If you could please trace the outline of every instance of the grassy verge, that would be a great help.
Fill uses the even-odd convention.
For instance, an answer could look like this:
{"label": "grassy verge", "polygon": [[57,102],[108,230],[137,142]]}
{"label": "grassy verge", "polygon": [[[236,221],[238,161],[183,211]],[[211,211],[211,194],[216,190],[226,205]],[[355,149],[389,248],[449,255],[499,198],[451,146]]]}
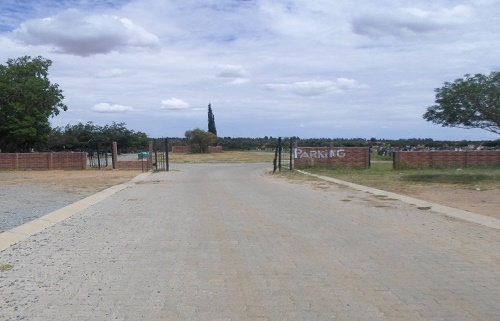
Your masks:
{"label": "grassy verge", "polygon": [[497,188],[500,184],[500,167],[475,167],[459,169],[453,168],[417,170],[419,169],[407,170],[394,170],[391,163],[372,163],[371,168],[367,169],[330,168],[312,167],[304,170],[315,174],[327,176],[367,186],[397,192],[409,185],[453,185],[465,188],[473,188],[488,189]]}

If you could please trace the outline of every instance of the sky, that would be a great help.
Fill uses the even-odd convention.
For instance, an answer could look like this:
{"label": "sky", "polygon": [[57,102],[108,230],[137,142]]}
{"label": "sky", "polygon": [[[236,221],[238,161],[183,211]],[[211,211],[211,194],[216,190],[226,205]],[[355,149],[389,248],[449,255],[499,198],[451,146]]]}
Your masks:
{"label": "sky", "polygon": [[98,125],[124,122],[128,129],[143,132],[152,137],[183,137],[185,132],[195,128],[208,129],[208,103],[212,107],[219,137],[240,137],[363,138],[370,139],[431,138],[435,140],[496,140],[498,135],[484,130],[451,128],[430,123],[421,118],[427,108],[435,104],[434,89],[465,75],[500,71],[500,0],[375,0],[22,0],[0,0],[0,64],[21,56],[41,56],[52,61],[48,78],[63,91],[68,110],[51,119],[52,126],[92,122]]}

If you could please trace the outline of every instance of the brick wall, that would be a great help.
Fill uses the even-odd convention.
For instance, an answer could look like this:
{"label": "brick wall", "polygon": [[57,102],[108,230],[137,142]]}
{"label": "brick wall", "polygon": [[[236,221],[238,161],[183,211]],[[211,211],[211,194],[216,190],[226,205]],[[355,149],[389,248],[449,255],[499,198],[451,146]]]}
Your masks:
{"label": "brick wall", "polygon": [[301,167],[317,165],[337,167],[369,168],[369,147],[351,147],[347,148],[341,147],[296,147],[293,154],[295,167]]}
{"label": "brick wall", "polygon": [[407,168],[427,168],[450,167],[484,166],[491,166],[500,165],[500,151],[412,151],[400,151],[395,153],[394,162],[394,168],[400,169]]}
{"label": "brick wall", "polygon": [[86,169],[86,152],[62,152],[60,153],[0,153],[0,170],[23,170],[30,169],[41,170],[64,169]]}
{"label": "brick wall", "polygon": [[144,161],[140,160],[136,161],[117,161],[116,166],[117,169],[126,170],[143,170],[143,169],[147,171],[151,169],[151,165],[150,167],[147,159],[144,159]]}
{"label": "brick wall", "polygon": [[185,154],[189,153],[190,149],[190,147],[188,146],[172,146],[172,153],[178,153]]}

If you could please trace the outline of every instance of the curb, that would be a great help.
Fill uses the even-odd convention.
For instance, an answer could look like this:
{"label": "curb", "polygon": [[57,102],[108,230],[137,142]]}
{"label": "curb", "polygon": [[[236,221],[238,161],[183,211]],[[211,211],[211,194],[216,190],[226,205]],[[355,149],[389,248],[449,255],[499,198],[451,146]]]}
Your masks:
{"label": "curb", "polygon": [[369,187],[348,182],[324,176],[314,174],[300,170],[297,170],[297,172],[314,177],[340,185],[346,186],[356,190],[373,194],[380,194],[387,195],[388,197],[396,199],[406,203],[420,207],[431,207],[432,211],[451,217],[461,219],[488,227],[498,229],[500,229],[500,219],[495,218],[446,206],[410,197],[390,192]]}
{"label": "curb", "polygon": [[0,234],[0,252],[21,241],[26,239],[31,236],[40,232],[47,228],[60,222],[72,216],[109,197],[126,188],[130,187],[143,180],[153,172],[146,172],[138,175],[128,182],[120,184],[110,187],[76,202],[38,218],[17,227],[11,229]]}

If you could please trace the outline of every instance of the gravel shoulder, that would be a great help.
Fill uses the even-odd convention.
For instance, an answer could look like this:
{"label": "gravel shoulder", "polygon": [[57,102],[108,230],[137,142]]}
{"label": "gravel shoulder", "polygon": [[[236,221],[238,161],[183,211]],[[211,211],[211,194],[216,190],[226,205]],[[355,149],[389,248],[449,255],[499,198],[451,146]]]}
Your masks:
{"label": "gravel shoulder", "polygon": [[0,172],[0,233],[18,226],[75,202],[111,186],[126,182],[141,173],[137,171],[85,170],[87,171],[16,171]]}

